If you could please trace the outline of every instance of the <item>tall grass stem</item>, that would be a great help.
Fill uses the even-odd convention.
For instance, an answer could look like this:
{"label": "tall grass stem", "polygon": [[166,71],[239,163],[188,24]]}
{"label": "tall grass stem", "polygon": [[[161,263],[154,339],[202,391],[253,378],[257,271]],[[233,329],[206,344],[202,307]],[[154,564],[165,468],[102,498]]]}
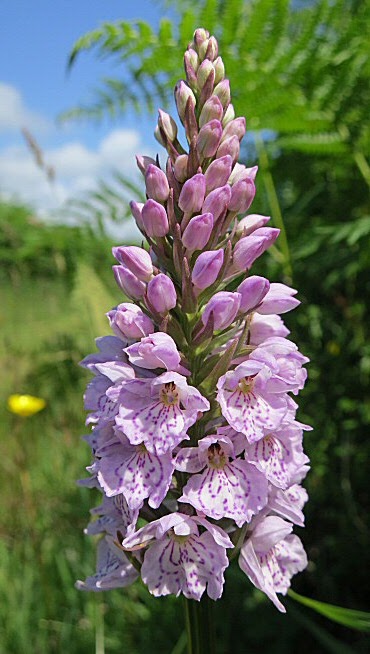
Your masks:
{"label": "tall grass stem", "polygon": [[255,144],[261,171],[272,216],[275,226],[280,229],[280,235],[279,240],[283,263],[283,270],[288,284],[292,283],[292,278],[293,274],[289,246],[283,217],[273,178],[270,169],[268,155],[262,138],[257,134],[255,134]]}
{"label": "tall grass stem", "polygon": [[200,602],[184,598],[185,619],[188,642],[187,654],[215,654],[215,639],[213,615],[213,602],[204,594]]}

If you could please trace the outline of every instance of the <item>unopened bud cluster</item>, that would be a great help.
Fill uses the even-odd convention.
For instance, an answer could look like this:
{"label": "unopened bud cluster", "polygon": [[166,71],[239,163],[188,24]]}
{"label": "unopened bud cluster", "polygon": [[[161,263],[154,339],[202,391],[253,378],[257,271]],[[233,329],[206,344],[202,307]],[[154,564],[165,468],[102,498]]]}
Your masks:
{"label": "unopened bud cluster", "polygon": [[308,469],[308,460],[302,449],[302,433],[307,427],[296,420],[297,405],[293,398],[305,384],[307,360],[287,337],[289,333],[279,315],[297,307],[296,290],[251,273],[252,264],[275,242],[280,230],[267,226],[269,218],[248,212],[254,198],[257,167],[248,168],[238,163],[240,143],[246,131],[245,118],[236,117],[216,38],[199,28],[184,56],[186,78],[175,87],[176,106],[188,143],[180,144],[175,119],[160,110],[155,136],[169,154],[164,169],[152,158],[138,155],[137,162],[145,180],[146,203],[131,202],[131,212],[147,246],[121,246],[113,248],[115,278],[126,299],[107,314],[114,335],[97,339],[98,353],[88,356],[83,363],[95,375],[84,396],[92,431],[87,438],[94,458],[86,485],[98,487],[103,493],[102,505],[91,512],[97,517],[88,525],[87,534],[101,534],[97,573],[78,585],[85,589],[102,590],[131,584],[139,575],[154,595],[175,594],[199,600],[205,591],[215,600],[222,596],[225,570],[234,556],[253,584],[265,592],[280,610],[285,610],[276,593],[286,594],[292,575],[306,567],[307,559],[298,536],[292,534],[293,524],[304,526],[302,508],[308,496],[300,484]]}

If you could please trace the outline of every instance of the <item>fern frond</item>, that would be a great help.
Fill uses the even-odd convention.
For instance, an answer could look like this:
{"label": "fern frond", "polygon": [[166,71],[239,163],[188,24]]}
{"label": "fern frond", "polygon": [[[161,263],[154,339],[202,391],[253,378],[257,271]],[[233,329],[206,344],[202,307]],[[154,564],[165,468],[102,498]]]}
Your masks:
{"label": "fern frond", "polygon": [[[280,135],[279,147],[323,155],[345,154],[349,141],[357,143],[367,118],[364,112],[370,66],[365,45],[364,28],[370,12],[367,3],[355,4],[346,0],[319,0],[299,8],[290,0],[197,0],[171,0],[171,4],[179,16],[179,21],[162,19],[157,31],[143,21],[106,23],[78,40],[72,50],[69,62],[71,67],[82,52],[95,50],[97,58],[109,58],[120,63],[122,77],[103,79],[100,87],[93,96],[92,102],[65,112],[62,119],[93,118],[99,120],[106,114],[115,119],[131,107],[136,112],[153,110],[155,103],[168,106],[177,74],[184,39],[188,40],[194,29],[203,24],[217,35],[225,64],[234,92],[233,101],[238,114],[250,116],[249,128],[253,130],[268,129]],[[351,125],[351,132],[345,140],[339,135],[339,125]],[[360,96],[361,102],[354,101]]]}
{"label": "fern frond", "polygon": [[318,154],[324,154],[329,155],[334,154],[338,154],[347,152],[347,147],[340,135],[336,133],[321,133],[317,134],[298,134],[287,137],[281,137],[277,139],[278,146],[287,150],[294,150],[307,153]]}

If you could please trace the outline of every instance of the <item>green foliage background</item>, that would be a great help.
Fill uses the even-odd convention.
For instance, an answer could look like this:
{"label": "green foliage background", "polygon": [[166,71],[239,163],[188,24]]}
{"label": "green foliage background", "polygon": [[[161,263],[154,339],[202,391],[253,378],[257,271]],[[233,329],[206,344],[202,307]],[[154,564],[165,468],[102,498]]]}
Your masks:
{"label": "green foliage background", "polygon": [[[369,528],[368,474],[370,405],[368,386],[370,367],[368,320],[370,246],[369,175],[369,63],[367,57],[370,4],[343,0],[290,3],[286,0],[203,0],[196,3],[171,4],[177,20],[163,20],[157,33],[146,22],[105,24],[79,40],[70,56],[73,64],[85,49],[121,63],[122,78],[105,80],[89,105],[69,112],[75,117],[120,117],[129,106],[148,112],[158,105],[171,107],[171,88],[180,76],[181,55],[195,28],[202,24],[217,36],[231,85],[237,115],[246,115],[250,133],[242,155],[246,163],[260,165],[254,212],[272,215],[272,223],[284,229],[279,246],[255,265],[254,272],[295,285],[303,305],[286,318],[294,340],[310,358],[309,381],[300,399],[300,419],[315,426],[304,442],[313,464],[306,483],[311,499],[306,509],[307,527],[300,533],[309,554],[310,568],[293,581],[294,590],[312,598],[355,609],[368,610]],[[128,192],[137,200],[136,189],[120,176],[112,189],[107,183],[78,206],[85,219],[83,227],[45,226],[22,207],[0,206],[1,311],[0,321],[4,399],[11,392],[26,392],[46,397],[46,411],[26,420],[12,415],[1,405],[3,452],[0,462],[3,496],[1,513],[0,654],[21,654],[25,651],[74,654],[109,653],[184,652],[181,600],[150,598],[141,585],[96,597],[73,590],[74,579],[88,575],[94,563],[94,546],[82,533],[92,501],[92,492],[74,486],[89,461],[88,449],[78,440],[83,431],[82,393],[87,378],[76,362],[92,349],[93,337],[106,331],[104,313],[122,299],[110,276],[110,242],[104,231],[104,213],[122,221],[126,213]],[[365,654],[370,649],[366,636],[327,621],[287,599],[288,616],[281,616],[234,567],[228,573],[224,597],[216,606],[219,654],[321,652]]]}

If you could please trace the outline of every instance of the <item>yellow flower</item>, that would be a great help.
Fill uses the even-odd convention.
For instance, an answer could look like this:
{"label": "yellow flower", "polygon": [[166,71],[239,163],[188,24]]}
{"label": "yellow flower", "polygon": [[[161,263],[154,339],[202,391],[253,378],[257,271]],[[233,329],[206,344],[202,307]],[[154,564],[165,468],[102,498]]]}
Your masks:
{"label": "yellow flower", "polygon": [[29,395],[14,394],[9,396],[7,402],[9,410],[13,413],[19,415],[23,417],[28,417],[40,411],[45,408],[46,404],[45,400],[41,398]]}

